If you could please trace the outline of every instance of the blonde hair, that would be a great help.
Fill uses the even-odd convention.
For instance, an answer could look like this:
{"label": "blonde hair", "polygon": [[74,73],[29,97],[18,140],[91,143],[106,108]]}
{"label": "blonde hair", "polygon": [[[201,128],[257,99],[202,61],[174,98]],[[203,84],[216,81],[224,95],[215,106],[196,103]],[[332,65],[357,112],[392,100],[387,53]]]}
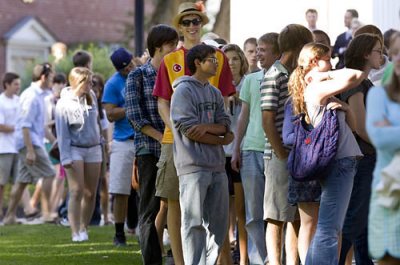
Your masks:
{"label": "blonde hair", "polygon": [[330,49],[329,47],[323,44],[319,43],[309,43],[304,46],[299,55],[298,62],[297,66],[291,75],[289,79],[288,86],[289,93],[292,99],[293,113],[296,115],[303,113],[306,114],[306,119],[309,120],[306,109],[306,105],[304,99],[304,91],[307,85],[305,81],[305,77],[308,72],[315,66],[314,61],[318,60],[327,55],[329,55]]}
{"label": "blonde hair", "polygon": [[[88,68],[84,67],[75,67],[70,71],[68,79],[69,83],[73,90],[77,90],[80,85],[81,84],[91,79],[92,73]],[[90,93],[89,93],[85,95],[88,105],[92,105],[93,101],[92,97]]]}

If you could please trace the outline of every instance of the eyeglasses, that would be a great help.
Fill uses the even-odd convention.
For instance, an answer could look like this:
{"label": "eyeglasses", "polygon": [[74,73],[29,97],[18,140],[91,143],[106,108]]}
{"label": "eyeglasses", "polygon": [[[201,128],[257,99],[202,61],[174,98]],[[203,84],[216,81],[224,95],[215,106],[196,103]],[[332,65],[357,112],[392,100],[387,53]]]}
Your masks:
{"label": "eyeglasses", "polygon": [[181,25],[185,27],[189,27],[191,25],[189,24],[194,24],[192,25],[197,26],[201,24],[202,22],[202,20],[198,18],[196,18],[191,20],[187,19],[183,20],[180,22]]}
{"label": "eyeglasses", "polygon": [[383,52],[382,49],[374,49],[370,52],[376,52],[380,54],[384,53]]}
{"label": "eyeglasses", "polygon": [[215,57],[210,57],[206,58],[203,60],[211,62],[212,63],[217,64],[218,63],[218,59]]}

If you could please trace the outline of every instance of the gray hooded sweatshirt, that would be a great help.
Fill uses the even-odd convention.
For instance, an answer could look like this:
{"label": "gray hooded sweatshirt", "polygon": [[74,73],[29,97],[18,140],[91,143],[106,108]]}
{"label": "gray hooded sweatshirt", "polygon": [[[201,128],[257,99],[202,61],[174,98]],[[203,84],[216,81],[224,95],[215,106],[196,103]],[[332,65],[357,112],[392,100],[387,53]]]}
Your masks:
{"label": "gray hooded sweatshirt", "polygon": [[171,103],[171,119],[173,126],[172,130],[174,135],[174,162],[179,176],[200,171],[225,172],[225,157],[222,145],[213,145],[196,142],[187,137],[187,132],[192,126],[200,124],[221,124],[229,128],[230,124],[230,118],[225,112],[223,98],[219,90],[208,83],[204,85],[199,81],[193,77],[183,76],[173,83],[174,92]]}
{"label": "gray hooded sweatshirt", "polygon": [[62,165],[68,164],[72,163],[71,146],[88,148],[100,145],[101,141],[98,116],[97,100],[93,92],[91,93],[93,105],[88,105],[86,101],[86,97],[78,97],[73,94],[70,87],[64,89],[60,99],[57,103],[56,107],[55,120],[57,135],[57,139],[60,152],[60,161]]}

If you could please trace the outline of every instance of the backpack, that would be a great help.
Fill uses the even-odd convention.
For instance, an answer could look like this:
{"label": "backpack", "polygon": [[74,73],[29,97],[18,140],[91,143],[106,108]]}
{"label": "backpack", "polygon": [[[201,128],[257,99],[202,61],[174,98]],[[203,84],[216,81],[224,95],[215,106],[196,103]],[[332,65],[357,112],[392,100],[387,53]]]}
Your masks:
{"label": "backpack", "polygon": [[299,114],[293,123],[294,127],[294,140],[292,148],[289,154],[287,165],[288,170],[294,180],[302,182],[314,180],[322,178],[326,175],[325,171],[332,160],[334,159],[337,152],[339,139],[339,122],[336,110],[326,110],[320,123],[315,128],[311,128],[305,121],[305,114]]}

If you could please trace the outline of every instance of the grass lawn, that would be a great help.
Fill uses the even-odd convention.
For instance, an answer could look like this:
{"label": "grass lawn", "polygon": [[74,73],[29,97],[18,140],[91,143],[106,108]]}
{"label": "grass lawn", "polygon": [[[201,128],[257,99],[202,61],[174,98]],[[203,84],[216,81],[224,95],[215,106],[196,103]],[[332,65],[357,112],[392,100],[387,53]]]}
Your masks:
{"label": "grass lawn", "polygon": [[44,224],[42,225],[22,225],[0,226],[0,265],[65,265],[69,264],[78,265],[101,265],[138,264],[142,264],[141,260],[140,249],[136,238],[127,234],[128,243],[128,247],[116,247],[112,244],[112,240],[114,233],[114,226],[93,227],[89,227],[89,234],[90,240],[82,243],[72,243],[69,228],[51,224]]}

